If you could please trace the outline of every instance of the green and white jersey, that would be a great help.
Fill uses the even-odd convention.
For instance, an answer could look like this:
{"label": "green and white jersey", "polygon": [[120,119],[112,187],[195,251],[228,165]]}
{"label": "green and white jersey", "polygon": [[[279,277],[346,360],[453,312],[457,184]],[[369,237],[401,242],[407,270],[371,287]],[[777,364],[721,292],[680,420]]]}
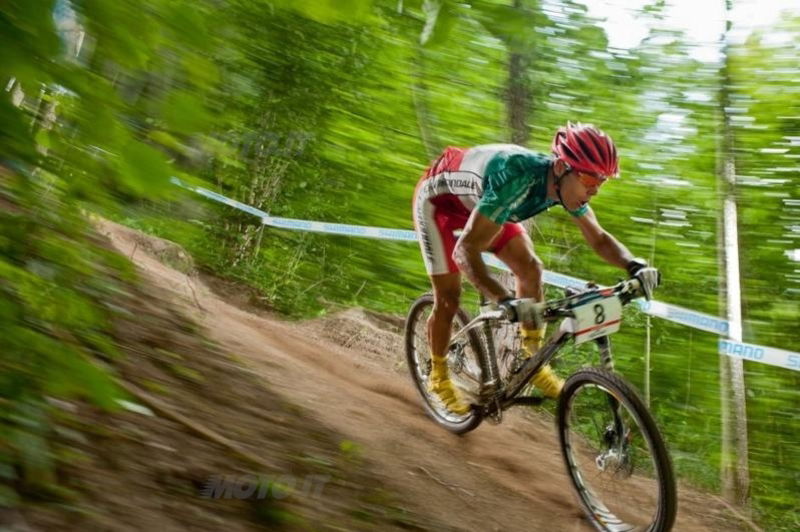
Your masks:
{"label": "green and white jersey", "polygon": [[[428,200],[441,205],[444,196],[451,196],[449,204],[455,199],[469,212],[477,208],[480,213],[496,223],[517,222],[530,218],[559,202],[547,199],[547,174],[553,158],[514,144],[489,144],[466,149],[448,148],[427,172],[417,191],[416,202]],[[575,211],[569,211],[574,217],[583,216],[589,208],[585,205]]]}

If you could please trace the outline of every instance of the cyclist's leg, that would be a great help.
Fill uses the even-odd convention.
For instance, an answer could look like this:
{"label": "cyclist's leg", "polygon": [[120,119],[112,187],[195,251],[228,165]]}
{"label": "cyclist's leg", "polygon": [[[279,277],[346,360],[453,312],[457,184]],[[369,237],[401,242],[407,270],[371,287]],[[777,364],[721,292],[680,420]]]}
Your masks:
{"label": "cyclist's leg", "polygon": [[456,272],[430,276],[434,297],[434,307],[428,322],[428,330],[429,344],[433,355],[442,355],[446,353],[450,338],[452,322],[459,307],[461,290],[461,274]]}
{"label": "cyclist's leg", "polygon": [[455,239],[452,226],[459,222],[442,210],[437,211],[437,205],[421,196],[418,185],[418,193],[415,197],[414,210],[414,220],[425,265],[432,284],[434,296],[434,307],[427,324],[428,342],[431,349],[431,373],[429,379],[429,388],[451,412],[462,414],[469,412],[470,408],[462,399],[450,380],[447,364],[447,349],[450,341],[451,325],[459,306],[461,287],[461,276],[452,259],[452,254],[455,244]]}
{"label": "cyclist's leg", "polygon": [[[528,234],[520,224],[506,224],[493,247],[493,252],[503,263],[507,265],[515,276],[517,297],[533,297],[540,301],[543,299],[543,264],[534,251],[533,244]],[[534,326],[530,322],[526,325]]]}
{"label": "cyclist's leg", "polygon": [[431,359],[431,370],[429,382],[429,390],[437,395],[443,404],[452,412],[458,414],[465,414],[470,411],[470,406],[463,398],[450,379],[447,357],[450,339],[452,322],[459,307],[461,287],[461,274],[456,272],[430,276],[434,294],[434,305],[431,315],[428,320],[427,327]]}
{"label": "cyclist's leg", "polygon": [[431,363],[431,370],[429,380],[429,391],[435,393],[448,410],[459,415],[469,413],[470,407],[450,379],[450,374],[447,362],[448,347],[450,340],[452,322],[459,307],[461,287],[461,277],[459,273],[448,273],[430,276],[433,288],[434,298],[434,306],[427,323],[427,330],[430,349]]}
{"label": "cyclist's leg", "polygon": [[452,256],[456,241],[454,230],[464,227],[469,212],[459,212],[459,201],[444,197],[426,198],[421,188],[423,181],[418,184],[414,205],[414,216],[415,226],[426,269],[432,284],[434,295],[434,307],[428,326],[430,345],[435,355],[440,355],[446,352],[449,341],[451,324],[459,305],[461,289],[461,276]]}
{"label": "cyclist's leg", "polygon": [[[493,250],[497,257],[510,268],[516,279],[516,297],[533,297],[539,301],[543,301],[543,263],[535,254],[531,240],[520,224],[506,224]],[[542,391],[545,396],[553,398],[558,396],[564,384],[564,380],[555,375],[549,365],[545,365],[536,373],[531,382]],[[520,330],[524,354],[530,356],[536,353],[542,346],[545,334],[545,327],[536,328],[532,322],[520,323]]]}
{"label": "cyclist's leg", "polygon": [[[509,267],[515,277],[517,297],[532,297],[539,301],[543,301],[543,263],[535,254],[532,241],[520,224],[506,224],[492,249],[497,257]],[[530,356],[541,347],[545,332],[543,327],[537,329],[533,322],[525,322],[520,324],[524,347]]]}

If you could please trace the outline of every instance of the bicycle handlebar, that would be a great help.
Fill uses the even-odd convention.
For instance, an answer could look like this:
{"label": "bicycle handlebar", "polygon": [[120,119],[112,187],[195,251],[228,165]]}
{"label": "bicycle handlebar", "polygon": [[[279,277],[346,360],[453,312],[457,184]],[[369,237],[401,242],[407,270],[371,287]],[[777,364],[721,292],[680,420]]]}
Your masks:
{"label": "bicycle handlebar", "polygon": [[622,281],[610,287],[592,287],[564,298],[543,302],[539,302],[533,298],[522,298],[513,300],[507,307],[482,312],[479,317],[483,320],[499,319],[513,322],[524,321],[530,321],[537,323],[556,321],[561,318],[572,316],[572,309],[577,302],[600,297],[608,297],[615,295],[619,297],[624,306],[634,299],[645,295],[642,289],[641,282],[636,278],[630,278]]}
{"label": "bicycle handlebar", "polygon": [[569,317],[573,316],[572,310],[578,301],[583,302],[596,298],[603,298],[615,295],[619,297],[623,305],[627,304],[633,299],[644,296],[640,281],[635,278],[630,278],[610,287],[602,288],[594,286],[582,291],[564,298],[545,302],[539,302],[532,298],[524,298],[513,300],[509,306],[484,310],[467,324],[451,338],[451,342],[468,331],[476,327],[482,322],[489,320],[502,320],[511,322],[524,321],[531,321],[537,324],[554,321],[564,317]]}

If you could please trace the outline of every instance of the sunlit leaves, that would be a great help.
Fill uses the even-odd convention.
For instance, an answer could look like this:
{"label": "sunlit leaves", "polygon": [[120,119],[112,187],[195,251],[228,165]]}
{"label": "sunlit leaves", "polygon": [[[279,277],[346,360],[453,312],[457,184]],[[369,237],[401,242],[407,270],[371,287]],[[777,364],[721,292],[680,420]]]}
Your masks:
{"label": "sunlit leaves", "polygon": [[276,0],[274,3],[284,8],[292,9],[305,16],[318,22],[329,24],[338,23],[356,23],[363,22],[369,16],[373,2],[372,0],[349,0],[345,2],[337,0]]}
{"label": "sunlit leaves", "polygon": [[545,16],[525,6],[516,7],[487,1],[478,1],[473,3],[472,10],[478,21],[495,37],[501,40],[513,51],[532,52],[533,43],[545,28],[552,25],[551,21]]}
{"label": "sunlit leaves", "polygon": [[425,0],[423,4],[423,9],[425,17],[425,23],[420,36],[420,44],[427,46],[431,46],[442,45],[446,43],[451,31],[457,20],[457,7],[455,3],[450,0]]}
{"label": "sunlit leaves", "polygon": [[122,393],[109,377],[107,373],[96,365],[97,363],[88,358],[83,351],[68,346],[60,346],[61,355],[53,360],[44,370],[46,377],[44,381],[46,387],[45,392],[49,395],[56,397],[71,398],[84,398],[108,410],[114,410],[118,408],[117,399],[122,398]]}

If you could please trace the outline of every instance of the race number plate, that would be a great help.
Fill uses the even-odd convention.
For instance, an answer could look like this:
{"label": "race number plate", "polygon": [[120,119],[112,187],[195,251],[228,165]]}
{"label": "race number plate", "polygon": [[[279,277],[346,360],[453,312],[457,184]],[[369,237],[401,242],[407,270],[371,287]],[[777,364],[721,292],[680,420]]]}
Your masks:
{"label": "race number plate", "polygon": [[575,334],[575,343],[578,344],[604,336],[618,331],[620,327],[622,311],[622,306],[618,297],[614,296],[592,301],[572,309],[575,315],[573,322]]}

